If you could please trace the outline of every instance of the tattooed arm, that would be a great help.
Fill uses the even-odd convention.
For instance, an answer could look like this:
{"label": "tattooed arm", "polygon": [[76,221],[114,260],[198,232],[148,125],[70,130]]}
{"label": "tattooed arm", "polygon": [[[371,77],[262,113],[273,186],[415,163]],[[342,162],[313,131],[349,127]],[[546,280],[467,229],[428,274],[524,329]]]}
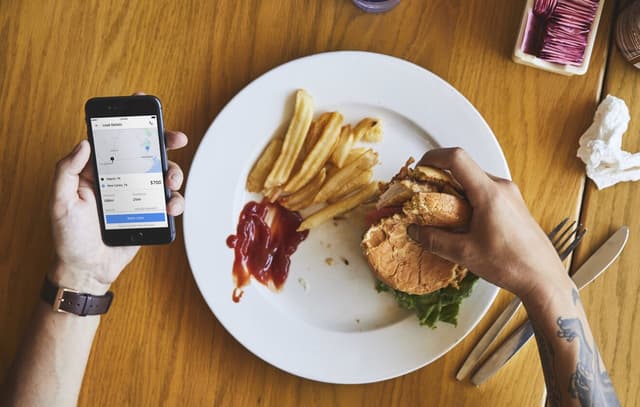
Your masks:
{"label": "tattooed arm", "polygon": [[425,249],[457,263],[463,264],[479,276],[519,296],[523,301],[533,324],[540,351],[546,383],[552,405],[617,406],[619,402],[600,358],[575,286],[568,276],[552,244],[532,217],[516,185],[512,182],[487,174],[460,148],[431,150],[424,155],[418,165],[429,165],[449,170],[462,185],[473,208],[473,214],[467,231],[453,232],[435,228],[412,225],[407,230],[410,236],[422,244]]}
{"label": "tattooed arm", "polygon": [[534,329],[543,369],[548,395],[548,404],[553,407],[574,405],[579,406],[620,406],[617,396],[601,359],[595,343],[576,287],[569,278],[561,278],[557,285],[549,286],[545,291],[529,297],[523,300]]}

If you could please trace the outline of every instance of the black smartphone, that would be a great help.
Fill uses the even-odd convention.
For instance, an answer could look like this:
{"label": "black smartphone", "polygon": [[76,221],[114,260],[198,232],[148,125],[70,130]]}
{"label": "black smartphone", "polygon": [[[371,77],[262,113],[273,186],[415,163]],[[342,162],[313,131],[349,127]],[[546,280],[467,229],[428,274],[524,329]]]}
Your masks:
{"label": "black smartphone", "polygon": [[141,96],[107,97],[92,98],[86,102],[85,110],[89,141],[91,145],[93,163],[95,172],[98,207],[102,238],[105,244],[112,246],[165,244],[173,241],[175,237],[174,219],[166,213],[166,204],[172,193],[165,185],[164,179],[168,168],[161,103],[157,97],[148,95]]}

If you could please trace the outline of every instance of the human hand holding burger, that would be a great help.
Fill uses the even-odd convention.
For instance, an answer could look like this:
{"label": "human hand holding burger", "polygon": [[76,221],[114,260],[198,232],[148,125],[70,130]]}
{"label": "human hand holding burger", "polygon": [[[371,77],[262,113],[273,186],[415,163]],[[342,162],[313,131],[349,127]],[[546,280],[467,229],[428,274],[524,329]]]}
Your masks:
{"label": "human hand holding burger", "polygon": [[[516,185],[512,182],[486,173],[460,148],[430,150],[417,164],[448,170],[462,186],[472,211],[468,226],[463,230],[453,230],[412,224],[407,227],[407,234],[421,245],[422,249],[464,266],[480,277],[512,292],[522,299],[536,337],[546,384],[549,405],[582,405],[585,400],[595,405],[616,406],[620,404],[597,347],[576,287],[566,272],[550,241],[531,215]],[[578,387],[576,381],[577,375],[584,379]],[[595,350],[588,354],[585,349]]]}
{"label": "human hand holding burger", "polygon": [[463,265],[482,278],[512,292],[525,301],[529,299],[540,301],[553,292],[552,287],[571,285],[570,279],[564,271],[563,266],[550,241],[531,215],[517,187],[513,182],[490,175],[481,169],[462,148],[448,148],[431,150],[424,155],[417,165],[425,165],[448,170],[462,186],[472,209],[472,213],[467,229],[454,231],[428,226],[410,225],[407,230],[409,236],[420,243],[423,249],[453,262]]}

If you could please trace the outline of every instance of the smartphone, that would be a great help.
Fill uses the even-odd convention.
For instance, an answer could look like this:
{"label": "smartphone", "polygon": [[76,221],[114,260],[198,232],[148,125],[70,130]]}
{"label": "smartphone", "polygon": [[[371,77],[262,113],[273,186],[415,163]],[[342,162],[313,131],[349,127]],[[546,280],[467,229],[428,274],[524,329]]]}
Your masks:
{"label": "smartphone", "polygon": [[174,219],[166,213],[166,205],[172,193],[166,186],[164,182],[168,167],[166,152],[161,102],[157,97],[148,95],[139,96],[109,97],[92,98],[86,102],[85,110],[89,141],[91,145],[93,163],[95,172],[98,207],[102,238],[106,245],[113,246],[166,244],[172,242],[175,237]]}

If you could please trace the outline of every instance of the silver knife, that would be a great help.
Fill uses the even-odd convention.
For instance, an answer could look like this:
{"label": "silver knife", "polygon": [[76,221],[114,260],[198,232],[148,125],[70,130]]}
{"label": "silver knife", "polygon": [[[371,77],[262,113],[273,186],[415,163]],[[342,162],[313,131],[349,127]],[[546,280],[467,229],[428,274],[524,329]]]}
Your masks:
{"label": "silver knife", "polygon": [[479,361],[483,358],[487,350],[491,344],[500,333],[515,314],[520,307],[521,301],[518,297],[514,297],[507,306],[493,323],[473,349],[465,361],[456,374],[456,379],[460,381],[464,380],[476,366]]}
{"label": "silver knife", "polygon": [[[623,226],[617,231],[575,272],[572,278],[578,289],[581,289],[590,283],[609,267],[617,258],[623,249],[628,239],[629,233],[629,227]],[[479,385],[483,383],[491,377],[519,351],[522,347],[533,335],[533,330],[530,322],[526,321],[488,358],[471,379],[471,382],[475,385]]]}

